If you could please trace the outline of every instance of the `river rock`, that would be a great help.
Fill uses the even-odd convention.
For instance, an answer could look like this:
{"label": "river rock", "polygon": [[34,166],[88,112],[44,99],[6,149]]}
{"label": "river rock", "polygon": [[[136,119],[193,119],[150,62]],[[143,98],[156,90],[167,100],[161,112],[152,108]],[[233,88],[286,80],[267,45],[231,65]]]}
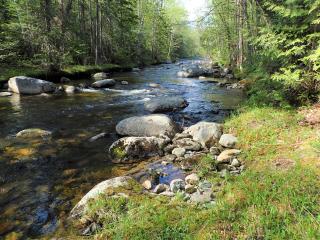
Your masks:
{"label": "river rock", "polygon": [[68,78],[66,77],[61,77],[60,82],[63,83],[68,83],[72,81]]}
{"label": "river rock", "polygon": [[217,147],[214,146],[210,148],[209,152],[213,155],[215,156],[220,154],[221,150],[220,152],[220,149]]}
{"label": "river rock", "polygon": [[126,189],[130,190],[133,186],[137,186],[138,188],[139,184],[131,177],[127,176],[121,176],[123,177],[118,177],[107,180],[102,182],[98,184],[93,188],[77,203],[75,207],[71,210],[70,217],[76,219],[83,216],[85,212],[87,209],[89,201],[97,199],[102,195],[104,194],[108,196],[113,194],[116,194],[121,193],[121,189]]}
{"label": "river rock", "polygon": [[123,163],[142,160],[148,158],[158,156],[162,156],[164,147],[168,144],[168,140],[163,138],[151,137],[126,137],[119,140],[112,144],[109,150],[111,157],[113,157],[113,161],[119,163]]}
{"label": "river rock", "polygon": [[171,97],[165,96],[167,97],[158,97],[151,100],[145,103],[145,109],[150,112],[155,113],[161,113],[168,112],[180,109],[182,109],[188,106],[188,104],[186,100],[184,98],[175,96]]}
{"label": "river rock", "polygon": [[145,180],[142,184],[143,187],[147,190],[153,189],[152,188],[152,184],[151,180]]}
{"label": "river rock", "polygon": [[230,163],[230,162],[233,158],[241,153],[241,151],[236,149],[229,149],[224,151],[219,155],[217,159],[217,163],[221,164],[224,163]]}
{"label": "river rock", "polygon": [[238,141],[238,139],[234,136],[231,134],[223,134],[220,139],[219,142],[220,145],[227,148],[234,148],[236,145]]}
{"label": "river rock", "polygon": [[174,150],[173,148],[172,154],[178,157],[183,157],[185,155],[186,151],[186,149],[182,148],[175,148]]}
{"label": "river rock", "polygon": [[191,195],[190,202],[198,204],[203,204],[211,202],[213,199],[214,198],[212,190],[202,192],[198,191],[192,194]]}
{"label": "river rock", "polygon": [[232,160],[231,165],[231,166],[236,167],[240,167],[241,165],[240,161],[239,160],[235,158],[235,159]]}
{"label": "river rock", "polygon": [[35,95],[43,93],[52,92],[54,92],[56,88],[56,85],[50,82],[38,79],[23,76],[20,76],[16,77],[10,78],[8,83],[9,85],[10,90],[14,92],[14,93],[31,95]]}
{"label": "river rock", "polygon": [[12,96],[12,93],[10,92],[0,92],[0,97],[7,97]]}
{"label": "river rock", "polygon": [[193,140],[189,138],[187,138],[183,139],[173,140],[174,145],[180,147],[178,148],[183,148],[188,151],[197,151],[201,150],[202,146],[200,143]]}
{"label": "river rock", "polygon": [[162,196],[170,197],[174,197],[175,195],[176,194],[170,191],[166,191],[159,194]]}
{"label": "river rock", "polygon": [[52,132],[36,128],[31,128],[33,129],[26,129],[21,131],[16,134],[16,137],[25,138],[32,138],[43,137],[41,138],[50,137],[52,134]]}
{"label": "river rock", "polygon": [[189,194],[192,194],[196,192],[197,190],[195,186],[190,184],[187,184],[185,187],[185,192]]}
{"label": "river rock", "polygon": [[174,179],[176,180],[172,180],[170,184],[170,187],[171,191],[175,193],[179,191],[179,190],[184,191],[185,189],[185,182],[181,179]]}
{"label": "river rock", "polygon": [[109,74],[104,72],[100,72],[95,74],[91,77],[95,80],[100,80],[107,79],[109,75]]}
{"label": "river rock", "polygon": [[128,85],[130,83],[127,81],[121,81],[121,84],[124,85]]}
{"label": "river rock", "polygon": [[155,114],[153,115],[149,115],[137,117],[133,117],[125,119],[118,123],[116,127],[116,130],[119,135],[126,136],[146,137],[155,136],[166,135],[172,137],[177,133],[179,129],[177,125],[167,116],[162,114]]}
{"label": "river rock", "polygon": [[114,86],[116,83],[117,82],[113,79],[105,79],[103,80],[97,81],[93,83],[92,82],[92,87],[97,88],[101,88]]}
{"label": "river rock", "polygon": [[154,88],[159,88],[162,86],[159,84],[155,83],[151,83],[150,82],[149,87]]}
{"label": "river rock", "polygon": [[64,91],[68,94],[74,94],[77,90],[77,88],[75,86],[67,85],[65,86],[64,87]]}
{"label": "river rock", "polygon": [[183,132],[189,134],[193,137],[193,141],[194,140],[201,143],[203,147],[207,147],[209,148],[218,142],[222,134],[223,130],[222,124],[218,124],[213,122],[200,122],[196,124],[191,126]]}
{"label": "river rock", "polygon": [[198,175],[194,173],[192,174],[191,174],[187,176],[186,176],[185,180],[187,184],[192,185],[196,185],[198,184],[200,179]]}

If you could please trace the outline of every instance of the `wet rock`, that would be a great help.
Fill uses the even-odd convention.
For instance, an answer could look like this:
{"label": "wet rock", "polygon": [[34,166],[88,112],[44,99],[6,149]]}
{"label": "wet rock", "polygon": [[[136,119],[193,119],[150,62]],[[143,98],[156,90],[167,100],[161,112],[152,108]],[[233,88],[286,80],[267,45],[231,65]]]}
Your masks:
{"label": "wet rock", "polygon": [[177,133],[179,129],[177,125],[167,116],[162,114],[153,114],[155,115],[150,115],[138,117],[133,117],[125,119],[118,123],[116,127],[116,130],[119,135],[128,136],[144,137],[144,136],[148,137],[155,136],[166,135],[172,137]]}
{"label": "wet rock", "polygon": [[186,129],[183,133],[185,133],[189,134],[193,137],[193,141],[194,140],[201,143],[203,147],[210,147],[217,143],[219,140],[222,134],[223,129],[221,124],[219,124],[212,122],[200,122]]}
{"label": "wet rock", "polygon": [[127,81],[121,81],[121,85],[128,85],[130,83]]}
{"label": "wet rock", "polygon": [[69,78],[65,77],[61,77],[60,79],[60,83],[70,83],[71,81]]}
{"label": "wet rock", "polygon": [[159,88],[162,86],[159,84],[155,83],[151,83],[150,82],[149,87],[155,88]]}
{"label": "wet rock", "polygon": [[97,88],[101,88],[110,87],[116,85],[116,81],[113,79],[105,79],[103,80],[97,81],[93,83],[92,82],[92,87]]}
{"label": "wet rock", "polygon": [[95,136],[94,136],[89,139],[89,142],[93,142],[98,140],[99,139],[103,138],[108,134],[104,132],[99,134]]}
{"label": "wet rock", "polygon": [[156,186],[153,192],[157,194],[158,194],[168,191],[170,188],[168,185],[164,184],[160,184]]}
{"label": "wet rock", "polygon": [[134,72],[138,72],[142,70],[139,68],[133,68],[132,71]]}
{"label": "wet rock", "polygon": [[241,153],[241,151],[236,149],[229,149],[224,151],[218,156],[217,161],[218,164],[225,163],[230,163],[230,162],[233,158]]}
{"label": "wet rock", "polygon": [[193,140],[189,138],[187,138],[183,139],[173,140],[173,144],[176,146],[180,148],[183,148],[188,151],[197,151],[201,150],[202,146],[200,143]]}
{"label": "wet rock", "polygon": [[7,97],[12,96],[12,93],[10,92],[0,92],[0,97]]}
{"label": "wet rock", "polygon": [[76,93],[78,89],[74,86],[70,86],[66,85],[68,86],[64,86],[64,91],[68,94],[72,94]]}
{"label": "wet rock", "polygon": [[107,79],[109,75],[109,74],[104,72],[100,72],[95,74],[91,77],[95,80],[100,80]]}
{"label": "wet rock", "polygon": [[163,150],[165,146],[168,142],[166,139],[154,137],[126,137],[119,140],[112,144],[110,148],[109,147],[109,152],[114,162],[120,163],[133,162],[142,160],[148,158],[163,155]]}
{"label": "wet rock", "polygon": [[234,148],[236,145],[238,141],[238,139],[234,136],[231,134],[223,134],[220,139],[219,142],[220,145],[227,148]]}
{"label": "wet rock", "polygon": [[185,187],[185,192],[189,194],[192,194],[196,192],[197,190],[195,186],[190,184],[187,184]]}
{"label": "wet rock", "polygon": [[186,151],[186,149],[182,148],[175,148],[174,150],[173,148],[172,154],[178,157],[183,157],[185,155]]}
{"label": "wet rock", "polygon": [[170,190],[175,193],[179,191],[179,190],[184,191],[185,189],[185,184],[184,180],[180,179],[174,179],[176,180],[172,180],[170,184]]}
{"label": "wet rock", "polygon": [[118,192],[113,192],[117,189],[128,189],[130,190],[133,186],[138,185],[136,186],[140,185],[131,177],[127,176],[122,176],[124,177],[118,177],[107,180],[102,182],[98,184],[85,195],[76,205],[72,210],[70,214],[70,218],[77,219],[83,217],[84,214],[88,207],[89,200],[93,200],[98,199],[100,195],[104,194],[108,196],[109,196],[112,192],[114,196]]}
{"label": "wet rock", "polygon": [[185,180],[187,184],[192,185],[198,185],[200,179],[198,175],[194,173],[192,174],[191,174],[187,176],[186,176]]}
{"label": "wet rock", "polygon": [[10,78],[8,83],[9,85],[10,90],[14,92],[14,93],[31,95],[35,95],[43,93],[52,92],[54,92],[56,88],[56,85],[50,82],[38,79],[23,76],[20,76],[16,77]]}
{"label": "wet rock", "polygon": [[21,131],[16,134],[16,137],[23,138],[32,138],[43,137],[41,138],[50,137],[52,134],[52,132],[40,129],[34,128],[30,129],[26,129]]}
{"label": "wet rock", "polygon": [[153,113],[161,113],[170,112],[176,110],[182,109],[188,106],[188,104],[186,100],[184,98],[175,96],[171,97],[165,96],[167,97],[158,97],[151,100],[145,103],[145,109],[150,112]]}

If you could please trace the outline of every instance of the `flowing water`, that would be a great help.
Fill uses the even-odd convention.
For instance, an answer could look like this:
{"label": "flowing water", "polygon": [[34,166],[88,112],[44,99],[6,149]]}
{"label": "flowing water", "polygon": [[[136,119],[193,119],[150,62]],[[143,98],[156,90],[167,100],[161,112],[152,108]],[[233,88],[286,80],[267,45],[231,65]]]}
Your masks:
{"label": "flowing water", "polygon": [[[108,146],[119,137],[115,134],[115,126],[120,120],[132,116],[147,114],[144,110],[143,103],[157,96],[172,95],[181,95],[190,103],[188,107],[182,111],[169,114],[174,120],[185,126],[204,120],[220,122],[238,105],[243,96],[241,90],[219,88],[216,83],[217,79],[185,79],[176,77],[179,66],[172,64],[167,64],[147,68],[139,72],[121,73],[111,76],[118,81],[128,81],[129,85],[117,84],[115,88],[98,91],[89,91],[73,95],[31,96],[22,96],[16,95],[0,98],[0,239],[9,233],[13,236],[20,236],[24,238],[38,238],[49,236],[57,231],[63,231],[64,222],[74,204],[89,190],[96,184],[109,178],[125,174],[138,165],[117,165],[112,163],[107,154]],[[14,137],[16,133],[27,128],[40,128],[53,132],[53,137],[49,139],[20,140]],[[93,142],[88,140],[101,132],[105,132],[107,136]],[[150,83],[160,83],[160,88],[149,88]],[[91,80],[79,80],[72,83],[87,82]]]}

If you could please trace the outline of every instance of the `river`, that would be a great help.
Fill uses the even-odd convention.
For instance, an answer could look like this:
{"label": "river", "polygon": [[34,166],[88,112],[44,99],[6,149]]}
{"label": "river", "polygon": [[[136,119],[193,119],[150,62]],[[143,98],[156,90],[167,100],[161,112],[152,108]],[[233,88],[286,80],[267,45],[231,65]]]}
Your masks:
{"label": "river", "polygon": [[[64,231],[64,221],[75,204],[82,196],[96,184],[109,178],[125,174],[129,170],[137,166],[136,164],[126,165],[117,165],[112,163],[107,154],[108,146],[119,137],[115,134],[115,126],[120,120],[132,116],[147,114],[144,109],[143,103],[156,96],[171,95],[181,95],[189,102],[189,106],[182,111],[169,114],[173,119],[183,125],[187,126],[202,120],[222,122],[232,109],[236,108],[243,98],[242,90],[219,88],[216,83],[220,79],[185,79],[176,77],[179,66],[174,63],[149,67],[139,72],[117,73],[111,77],[118,81],[129,81],[128,85],[117,84],[111,91],[107,89],[102,91],[81,93],[70,95],[34,96],[22,96],[16,95],[0,98],[0,238],[14,232],[23,238],[39,238],[50,236],[58,231]],[[40,128],[53,132],[53,137],[48,141],[39,140],[25,141],[13,137],[16,133],[27,128]],[[107,133],[106,137],[93,142],[88,139],[102,132]],[[149,88],[150,83],[160,83],[161,88]],[[93,82],[87,79],[71,82],[76,85],[81,82]]]}

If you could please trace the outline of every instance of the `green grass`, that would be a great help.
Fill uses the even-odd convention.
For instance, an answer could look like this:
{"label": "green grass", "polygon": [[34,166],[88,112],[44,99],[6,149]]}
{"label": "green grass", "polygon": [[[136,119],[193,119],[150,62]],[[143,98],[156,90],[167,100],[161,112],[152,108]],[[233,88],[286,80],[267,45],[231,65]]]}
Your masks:
{"label": "green grass", "polygon": [[97,202],[91,214],[106,212],[105,217],[97,218],[102,227],[92,238],[103,239],[218,239],[320,239],[320,172],[316,165],[320,159],[319,146],[319,139],[314,128],[299,125],[300,116],[293,110],[284,110],[272,108],[244,108],[226,122],[226,131],[234,133],[238,136],[243,154],[239,157],[246,165],[247,169],[241,176],[222,179],[212,174],[211,170],[214,166],[214,160],[208,156],[199,163],[199,170],[203,177],[212,182],[214,186],[220,185],[221,190],[217,196],[217,204],[199,207],[187,204],[178,198],[170,202],[165,197],[151,197],[140,195],[133,196],[126,200],[117,201],[106,198]]}

